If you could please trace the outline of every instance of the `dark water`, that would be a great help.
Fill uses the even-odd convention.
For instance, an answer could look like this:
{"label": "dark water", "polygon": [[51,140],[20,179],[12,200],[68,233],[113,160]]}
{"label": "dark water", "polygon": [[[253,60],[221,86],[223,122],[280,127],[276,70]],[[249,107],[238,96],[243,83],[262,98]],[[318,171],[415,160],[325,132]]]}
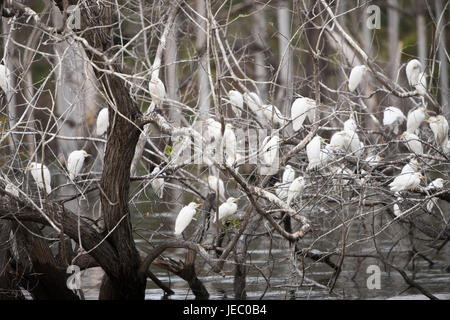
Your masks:
{"label": "dark water", "polygon": [[[289,249],[285,241],[275,234],[272,234],[272,240],[268,241],[269,237],[263,236],[251,241],[247,261],[258,268],[248,266],[246,286],[247,299],[428,299],[415,289],[406,290],[408,286],[398,272],[392,269],[386,269],[379,261],[372,258],[345,258],[343,269],[332,293],[305,280],[302,286],[298,286],[301,279],[301,269],[293,273],[289,258]],[[414,265],[415,270],[407,269],[409,278],[410,277],[440,299],[450,299],[450,273],[444,270],[450,263],[450,252],[448,245],[438,253],[434,250],[425,251],[426,256],[435,263],[431,266],[423,259],[416,259]],[[135,238],[139,248],[147,252],[152,249],[146,240],[150,240],[153,246],[173,236],[172,231],[176,214],[166,212],[147,215],[144,207],[138,206],[135,213],[133,225],[137,234]],[[208,265],[198,256],[196,266],[198,277],[202,280],[210,294],[210,299],[234,299],[233,285],[234,277],[234,267],[232,263],[225,264],[225,277],[213,273]],[[184,280],[157,267],[152,267],[152,271],[176,293],[172,296],[164,297],[163,291],[154,285],[152,281],[148,280],[146,299],[191,299],[195,298]],[[398,230],[394,229],[381,233],[377,242],[378,249],[385,255],[395,256],[394,261],[396,265],[403,266],[407,261],[408,256],[397,247],[392,251],[393,238]],[[318,285],[326,286],[334,271],[324,263],[316,263],[305,257],[304,266],[306,278],[314,280]],[[323,232],[318,229],[299,242],[300,247],[305,248],[313,245],[314,249],[326,250],[337,247],[332,243],[339,240],[340,233],[329,234],[322,240],[317,240]],[[101,274],[100,270],[94,270],[84,275],[83,282],[87,299],[96,299],[98,295],[98,284]],[[381,288],[368,290],[366,282],[369,275],[366,271],[369,265],[378,265],[381,270]],[[348,249],[347,253],[374,254],[373,241],[365,241]],[[363,238],[368,231],[356,224],[350,229],[348,242]],[[165,252],[168,257],[184,260],[186,252],[184,249],[172,249]],[[211,243],[215,232],[211,228],[204,242]],[[186,230],[185,235],[189,238],[195,226],[195,220]],[[258,232],[265,232],[265,227],[261,226]],[[339,256],[335,256],[331,259],[336,263]],[[270,285],[265,279],[270,278]],[[234,261],[230,255],[229,261]]]}

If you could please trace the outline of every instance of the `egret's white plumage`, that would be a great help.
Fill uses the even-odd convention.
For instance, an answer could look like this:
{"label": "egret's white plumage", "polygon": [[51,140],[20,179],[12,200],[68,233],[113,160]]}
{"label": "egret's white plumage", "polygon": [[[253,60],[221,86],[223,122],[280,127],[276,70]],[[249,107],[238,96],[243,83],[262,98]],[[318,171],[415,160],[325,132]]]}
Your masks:
{"label": "egret's white plumage", "polygon": [[296,98],[291,107],[291,118],[294,131],[298,131],[303,127],[303,123],[307,115],[311,123],[314,121],[314,116],[316,105],[315,101],[306,97]]}
{"label": "egret's white plumage", "polygon": [[385,159],[378,155],[369,155],[365,160],[370,167],[374,167],[380,164],[383,159]]}
{"label": "egret's white plumage", "polygon": [[210,175],[209,177],[208,175],[208,184],[211,189],[216,193],[217,193],[217,187],[219,192],[219,197],[223,202],[225,199],[225,194],[224,183],[222,179]]}
{"label": "egret's white plumage", "polygon": [[258,95],[254,92],[249,92],[251,93],[244,93],[243,97],[245,102],[249,107],[251,111],[257,114],[260,110],[262,106],[262,102]]}
{"label": "egret's white plumage", "polygon": [[307,144],[306,149],[306,151],[309,164],[308,165],[307,169],[310,170],[318,167],[321,163],[321,141],[324,140],[324,139],[317,135]]}
{"label": "egret's white plumage", "polygon": [[[222,221],[236,213],[237,209],[237,205],[236,201],[237,201],[241,198],[237,198],[229,197],[226,202],[222,203],[219,207],[218,213],[219,217],[219,221]],[[214,212],[212,222],[215,223],[216,221],[216,215]]]}
{"label": "egret's white plumage", "polygon": [[157,174],[160,172],[160,167],[156,165],[151,174],[155,176],[152,181],[151,184],[153,190],[159,198],[163,198],[163,197],[165,182],[164,178]]}
{"label": "egret's white plumage", "polygon": [[392,126],[394,134],[398,134],[399,130],[399,126],[406,120],[406,118],[402,111],[398,108],[391,106],[386,108],[385,109],[383,115],[383,125],[386,126]]}
{"label": "egret's white plumage", "polygon": [[290,208],[291,203],[299,196],[304,189],[305,183],[304,177],[300,176],[295,179],[294,179],[289,187],[288,192],[287,200],[287,204]]}
{"label": "egret's white plumage", "polygon": [[285,169],[282,176],[282,183],[285,184],[290,183],[294,180],[295,176],[295,171],[292,167],[292,166],[288,164],[288,165],[285,166]]}
{"label": "egret's white plumage", "polygon": [[206,136],[208,142],[216,141],[220,140],[221,136],[221,123],[217,121],[212,118],[205,119],[206,127],[207,138]]}
{"label": "egret's white plumage", "polygon": [[357,124],[352,114],[349,119],[344,122],[344,131],[356,131],[357,129]]}
{"label": "egret's white plumage", "polygon": [[444,185],[446,182],[447,181],[442,178],[438,178],[429,183],[429,184],[426,188],[426,190],[439,190],[445,187],[444,186]]}
{"label": "egret's white plumage", "polygon": [[[281,112],[276,106],[272,105],[263,105],[263,114],[270,124],[271,123],[273,118],[273,122],[276,126],[283,127],[285,124],[285,120]],[[272,115],[273,112],[273,117]]]}
{"label": "egret's white plumage", "polygon": [[417,188],[420,184],[420,179],[424,177],[418,172],[410,172],[406,173],[402,173],[395,178],[394,181],[389,184],[390,190],[396,192],[408,190],[413,190]]}
{"label": "egret's white plumage", "polygon": [[420,107],[415,110],[409,113],[407,117],[407,129],[406,131],[410,133],[414,133],[420,126],[422,122],[426,119],[426,110],[424,107]]}
{"label": "egret's white plumage", "polygon": [[427,75],[423,72],[422,71],[419,75],[419,82],[414,86],[417,91],[419,94],[420,95],[425,96],[427,91],[427,84],[426,77]]}
{"label": "egret's white plumage", "polygon": [[236,90],[230,90],[228,93],[228,97],[233,111],[237,117],[241,117],[244,101],[243,95],[238,91]]}
{"label": "egret's white plumage", "polygon": [[422,144],[419,139],[419,138],[416,134],[405,131],[405,132],[399,137],[403,139],[406,145],[410,151],[416,154],[423,154],[423,148]]}
{"label": "egret's white plumage", "polygon": [[401,174],[418,172],[420,170],[421,164],[418,160],[414,159],[412,159],[402,168],[401,173]]}
{"label": "egret's white plumage", "polygon": [[448,143],[448,138],[449,126],[448,122],[444,116],[440,115],[439,115],[435,117],[434,116],[429,118],[430,119],[426,120],[429,124],[430,128],[432,131],[437,145],[443,147]]}
{"label": "egret's white plumage", "polygon": [[49,169],[46,166],[36,162],[31,162],[29,166],[26,168],[31,174],[37,185],[40,189],[45,189],[46,193],[50,194],[52,190],[51,187],[51,177]]}
{"label": "egret's white plumage", "polygon": [[15,186],[15,185],[11,183],[7,183],[7,185],[5,187],[5,191],[17,197],[19,197],[19,192],[17,186]]}
{"label": "egret's white plumage", "polygon": [[175,223],[174,234],[176,235],[180,235],[186,228],[189,225],[193,218],[196,212],[196,208],[197,208],[202,204],[198,204],[194,202],[191,202],[186,206],[181,209],[176,219]]}
{"label": "egret's white plumage", "polygon": [[263,142],[262,155],[263,164],[267,166],[272,166],[278,154],[279,146],[282,139],[279,138],[279,136],[275,136],[271,137],[266,137]]}
{"label": "egret's white plumage", "polygon": [[397,217],[402,215],[403,214],[401,210],[400,209],[398,204],[394,204],[393,207],[393,211],[395,216]]}
{"label": "egret's white plumage", "polygon": [[236,161],[236,152],[237,140],[233,130],[234,127],[230,124],[226,124],[225,127],[223,139],[225,155],[225,160],[227,164],[227,165],[232,166]]}
{"label": "egret's white plumage", "polygon": [[414,86],[419,83],[420,77],[420,75],[422,71],[422,65],[419,60],[415,59],[411,59],[408,63],[406,67],[406,73],[408,81],[408,83],[412,86]]}
{"label": "egret's white plumage", "polygon": [[1,64],[0,65],[0,87],[5,93],[9,91],[10,85],[10,81],[9,83],[11,73],[10,71],[5,65]]}
{"label": "egret's white plumage", "polygon": [[96,126],[96,134],[99,136],[101,136],[106,133],[109,125],[109,113],[108,108],[103,108],[99,113],[97,117]]}
{"label": "egret's white plumage", "polygon": [[165,98],[166,92],[164,84],[160,79],[157,74],[158,73],[154,72],[149,83],[149,90],[152,100],[157,106],[161,107]]}
{"label": "egret's white plumage", "polygon": [[286,199],[288,194],[288,185],[283,183],[278,182],[274,184],[275,190],[275,192],[278,198],[282,200]]}
{"label": "egret's white plumage", "polygon": [[367,68],[365,65],[361,65],[359,66],[355,66],[351,71],[349,78],[348,86],[350,92],[353,92],[359,85]]}
{"label": "egret's white plumage", "polygon": [[71,152],[68,158],[67,165],[67,169],[69,173],[69,178],[72,180],[76,178],[81,170],[85,160],[85,158],[90,156],[92,155],[88,154],[85,150],[76,150],[72,152]]}

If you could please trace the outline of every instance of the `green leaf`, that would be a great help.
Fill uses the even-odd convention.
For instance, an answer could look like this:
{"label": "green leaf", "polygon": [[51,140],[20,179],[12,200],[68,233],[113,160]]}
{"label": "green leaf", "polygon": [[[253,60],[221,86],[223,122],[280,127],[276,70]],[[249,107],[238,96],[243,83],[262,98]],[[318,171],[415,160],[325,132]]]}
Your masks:
{"label": "green leaf", "polygon": [[164,152],[164,153],[166,156],[170,156],[173,150],[174,149],[170,146],[166,146]]}

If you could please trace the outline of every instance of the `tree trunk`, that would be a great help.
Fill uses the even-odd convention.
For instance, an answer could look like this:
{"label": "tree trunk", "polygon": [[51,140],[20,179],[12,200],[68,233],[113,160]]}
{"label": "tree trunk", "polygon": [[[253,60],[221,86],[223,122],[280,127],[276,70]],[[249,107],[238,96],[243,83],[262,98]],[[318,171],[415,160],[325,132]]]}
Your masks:
{"label": "tree trunk", "polygon": [[[438,32],[438,49],[439,71],[439,84],[441,101],[440,102],[443,107],[442,113],[447,114],[450,110],[449,103],[449,79],[448,62],[448,58],[446,52],[446,38],[445,29],[449,23],[445,19],[445,12],[443,12],[442,0],[434,0],[435,8],[435,12],[436,20],[441,22],[436,28],[436,32]],[[446,10],[449,10],[448,5]]]}
{"label": "tree trunk", "polygon": [[207,35],[204,30],[207,30],[206,15],[206,5],[205,0],[196,0],[196,10],[198,15],[197,22],[200,27],[196,28],[196,43],[197,49],[200,55],[200,59],[198,67],[198,89],[199,93],[198,97],[198,102],[200,113],[200,119],[203,120],[209,118],[210,93],[208,77],[208,73],[207,72],[208,68],[207,39]]}
{"label": "tree trunk", "polygon": [[425,20],[425,15],[426,5],[424,0],[416,0],[416,5],[417,11],[416,15],[417,33],[417,37],[418,55],[420,61],[425,67],[426,63],[427,51],[426,53],[427,40]]}

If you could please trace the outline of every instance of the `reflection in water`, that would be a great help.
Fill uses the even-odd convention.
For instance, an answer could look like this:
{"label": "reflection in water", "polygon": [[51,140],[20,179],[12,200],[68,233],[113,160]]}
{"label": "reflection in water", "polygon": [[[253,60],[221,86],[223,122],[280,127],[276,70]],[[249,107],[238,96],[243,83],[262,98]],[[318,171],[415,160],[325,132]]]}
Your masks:
{"label": "reflection in water", "polygon": [[[380,261],[373,258],[349,257],[344,260],[343,268],[332,294],[318,286],[327,286],[334,271],[323,263],[318,263],[306,258],[303,260],[305,276],[302,286],[298,286],[302,274],[293,275],[289,262],[289,248],[284,240],[274,234],[270,243],[267,237],[260,237],[250,242],[247,262],[256,267],[248,266],[246,285],[247,299],[401,299],[427,299],[414,289],[407,290],[408,286],[400,275],[394,270],[385,268]],[[432,293],[443,299],[450,299],[450,274],[444,269],[449,263],[449,250],[447,246],[437,254],[433,250],[427,253],[434,263],[431,267],[428,262],[419,258],[414,262],[415,274],[408,270],[408,275]],[[135,239],[139,248],[147,252],[150,248],[148,242],[142,239],[150,239],[153,246],[171,237],[176,214],[168,213],[157,213],[147,216],[138,213],[134,215],[133,224],[137,235]],[[226,276],[222,277],[210,271],[210,267],[198,258],[196,267],[198,274],[210,294],[210,299],[234,299],[233,283],[234,267],[231,263],[225,265],[224,269]],[[149,279],[146,292],[146,299],[195,299],[185,280],[153,266],[152,270],[160,280],[171,287],[175,294],[168,297]],[[392,251],[393,239],[397,231],[395,228],[377,238],[378,249],[384,254],[393,257],[395,265],[402,266],[411,258],[397,248]],[[97,299],[102,273],[101,268],[94,268],[83,274],[83,286],[86,299]],[[329,235],[318,242],[319,230],[315,230],[299,243],[299,247],[306,248],[313,244],[315,249],[326,250],[335,247],[340,235]],[[367,267],[373,263],[381,268],[381,289],[368,290],[366,283],[369,274],[366,273]],[[367,241],[348,249],[347,254],[373,254],[374,250],[372,241]],[[350,230],[347,242],[354,241],[369,233],[364,226],[356,225]],[[167,256],[184,260],[186,252],[182,249],[173,249],[166,252]],[[193,229],[191,224],[184,234],[189,237]],[[208,234],[205,243],[211,243],[214,235]],[[338,261],[338,256],[333,256],[332,261]],[[268,285],[266,278],[271,280]],[[314,285],[308,278],[315,281]],[[209,233],[214,233],[210,228]]]}

